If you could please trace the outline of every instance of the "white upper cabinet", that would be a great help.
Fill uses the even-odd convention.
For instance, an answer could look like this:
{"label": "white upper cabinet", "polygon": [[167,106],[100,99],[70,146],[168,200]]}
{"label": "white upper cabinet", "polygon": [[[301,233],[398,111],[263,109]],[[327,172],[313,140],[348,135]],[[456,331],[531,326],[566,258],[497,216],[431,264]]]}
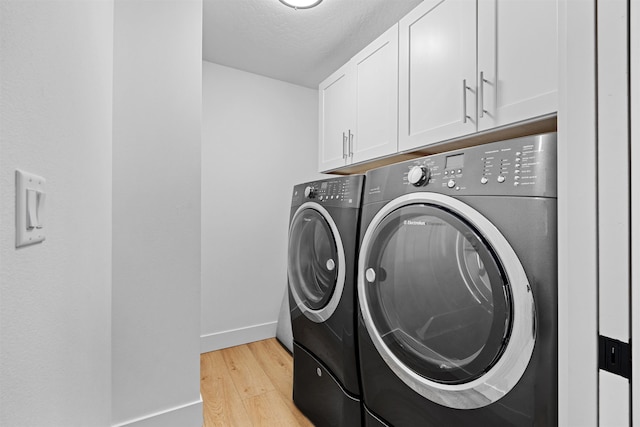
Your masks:
{"label": "white upper cabinet", "polygon": [[558,0],[425,0],[396,24],[319,85],[320,112],[319,171],[326,171],[421,147],[552,114],[557,111],[558,71]]}
{"label": "white upper cabinet", "polygon": [[348,70],[351,64],[347,64],[335,72],[319,85],[319,170],[323,171],[341,167],[347,165],[348,139],[348,132],[354,120],[355,102],[353,76]]}
{"label": "white upper cabinet", "polygon": [[391,154],[397,152],[398,62],[398,25],[395,25],[355,56],[344,66],[335,72],[319,85],[319,125],[320,129],[319,152],[319,171],[325,171]]}
{"label": "white upper cabinet", "polygon": [[484,130],[552,113],[557,111],[558,65],[558,51],[557,0],[478,0],[478,130]]}
{"label": "white upper cabinet", "polygon": [[467,0],[426,0],[400,21],[400,40],[399,147],[401,151],[471,133],[476,132],[476,2]]}
{"label": "white upper cabinet", "polygon": [[557,0],[426,0],[400,21],[399,47],[400,51],[399,97],[399,150],[403,151],[505,125],[546,115],[557,111],[557,76],[558,72],[557,43]]}
{"label": "white upper cabinet", "polygon": [[397,124],[398,104],[398,26],[397,24],[353,58],[351,62],[355,76],[356,92],[356,113],[355,130],[352,143],[351,162],[356,163],[391,154],[397,152],[398,130]]}

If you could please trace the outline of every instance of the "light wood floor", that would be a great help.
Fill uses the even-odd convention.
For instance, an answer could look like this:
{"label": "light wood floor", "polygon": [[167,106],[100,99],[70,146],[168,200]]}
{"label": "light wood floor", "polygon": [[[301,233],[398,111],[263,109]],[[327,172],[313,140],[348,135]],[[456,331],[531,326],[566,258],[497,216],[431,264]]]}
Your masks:
{"label": "light wood floor", "polygon": [[201,354],[201,391],[204,403],[204,427],[222,426],[231,427],[314,426],[295,406],[292,398],[293,361],[291,356],[274,338],[213,352]]}

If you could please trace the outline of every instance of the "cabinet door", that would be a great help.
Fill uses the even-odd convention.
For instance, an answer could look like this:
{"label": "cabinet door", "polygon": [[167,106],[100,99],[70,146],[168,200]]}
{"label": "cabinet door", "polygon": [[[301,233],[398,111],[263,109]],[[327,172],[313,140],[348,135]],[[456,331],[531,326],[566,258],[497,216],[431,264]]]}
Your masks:
{"label": "cabinet door", "polygon": [[355,105],[353,91],[352,74],[347,72],[349,63],[339,69],[319,85],[319,170],[324,171],[345,166],[347,161],[347,137],[349,129],[353,121]]}
{"label": "cabinet door", "polygon": [[398,25],[396,24],[352,59],[352,71],[355,75],[356,93],[356,120],[354,126],[352,145],[350,149],[351,161],[355,163],[391,154],[397,152],[398,130],[397,122],[398,100]]}
{"label": "cabinet door", "polygon": [[476,132],[476,2],[467,0],[426,0],[400,21],[399,130],[399,147],[400,151]]}
{"label": "cabinet door", "polygon": [[557,15],[558,0],[478,0],[478,83],[479,87],[478,108],[479,115],[478,129],[482,130],[544,115],[557,111],[558,37]]}

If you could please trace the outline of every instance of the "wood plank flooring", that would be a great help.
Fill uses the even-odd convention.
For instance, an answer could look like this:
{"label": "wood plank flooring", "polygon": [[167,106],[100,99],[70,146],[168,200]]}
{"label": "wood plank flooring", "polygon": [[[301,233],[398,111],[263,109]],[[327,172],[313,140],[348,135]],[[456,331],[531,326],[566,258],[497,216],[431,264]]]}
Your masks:
{"label": "wood plank flooring", "polygon": [[291,355],[273,338],[208,353],[201,354],[201,391],[204,403],[204,427],[229,427],[314,426],[297,408],[292,399],[293,361]]}

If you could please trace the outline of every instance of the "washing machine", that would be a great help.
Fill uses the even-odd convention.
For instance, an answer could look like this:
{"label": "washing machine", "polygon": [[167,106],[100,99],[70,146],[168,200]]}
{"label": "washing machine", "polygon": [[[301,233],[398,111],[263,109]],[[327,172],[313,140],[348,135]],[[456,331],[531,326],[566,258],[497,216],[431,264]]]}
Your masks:
{"label": "washing machine", "polygon": [[360,210],[364,178],[363,174],[338,177],[296,185],[293,190],[289,229],[288,270],[289,297],[293,340],[293,360],[294,366],[293,399],[297,407],[317,426],[361,426],[361,397],[357,361],[355,284],[357,275],[356,266]]}
{"label": "washing machine", "polygon": [[557,336],[556,133],[549,133],[487,144],[421,158],[369,171],[366,175],[361,224],[363,232],[358,263],[359,347],[365,426],[557,426]]}

